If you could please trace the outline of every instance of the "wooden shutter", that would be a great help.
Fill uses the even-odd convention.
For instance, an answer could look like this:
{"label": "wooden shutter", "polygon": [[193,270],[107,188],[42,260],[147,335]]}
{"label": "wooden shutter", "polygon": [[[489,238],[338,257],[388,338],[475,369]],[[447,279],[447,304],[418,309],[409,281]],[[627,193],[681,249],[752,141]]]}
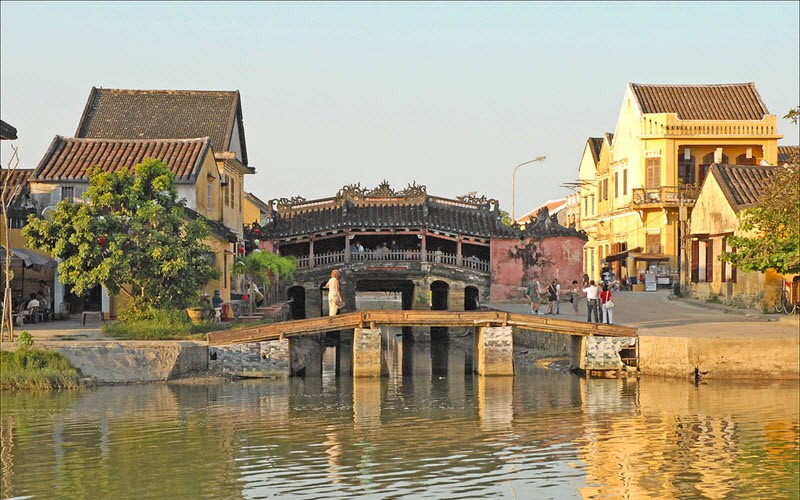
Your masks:
{"label": "wooden shutter", "polygon": [[[721,282],[727,282],[726,270],[727,272],[727,266],[725,261],[721,261]],[[727,251],[727,236],[723,235],[721,241],[721,251],[723,252]]]}
{"label": "wooden shutter", "polygon": [[657,188],[661,186],[661,178],[660,174],[661,158],[646,158],[646,188]]}
{"label": "wooden shutter", "polygon": [[623,190],[622,194],[625,195],[627,194],[627,189],[628,191],[627,184],[628,184],[627,179],[627,169],[623,170]]}
{"label": "wooden shutter", "polygon": [[[737,268],[735,265],[731,265],[731,276],[730,280],[732,283],[736,283],[737,279]],[[735,247],[731,249],[731,252],[735,254],[736,253],[736,249]]]}
{"label": "wooden shutter", "polygon": [[713,282],[713,271],[714,263],[713,244],[713,240],[709,239],[706,243],[707,243],[706,252],[706,282],[710,283]]}
{"label": "wooden shutter", "polygon": [[615,171],[614,176],[614,177],[615,198],[619,198],[619,173]]}
{"label": "wooden shutter", "polygon": [[696,283],[699,281],[699,240],[692,240],[691,251],[691,282]]}

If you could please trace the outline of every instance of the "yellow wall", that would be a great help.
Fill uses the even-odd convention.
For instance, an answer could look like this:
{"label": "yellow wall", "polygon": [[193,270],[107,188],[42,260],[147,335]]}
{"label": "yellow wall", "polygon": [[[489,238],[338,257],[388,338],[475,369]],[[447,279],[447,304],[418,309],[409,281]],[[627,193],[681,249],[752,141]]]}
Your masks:
{"label": "yellow wall", "polygon": [[[626,242],[629,250],[641,245],[646,251],[646,236],[648,230],[661,232],[661,252],[671,257],[666,266],[677,269],[680,242],[678,236],[678,207],[633,207],[632,202],[633,189],[644,187],[646,179],[646,158],[652,156],[661,158],[660,180],[662,186],[678,186],[678,161],[686,147],[690,148],[698,172],[705,156],[721,146],[730,163],[735,163],[737,155],[744,154],[750,147],[757,164],[763,159],[774,165],[777,161],[776,117],[772,114],[758,121],[686,121],[678,119],[675,114],[642,114],[630,87],[627,87],[619,114],[612,145],[604,141],[600,159],[596,169],[587,146],[581,159],[579,171],[581,206],[580,228],[589,236],[584,255],[585,259],[593,255],[593,261],[584,261],[584,269],[593,280],[597,277],[605,256],[614,243]],[[594,196],[597,215],[592,215],[590,200],[588,218],[584,210],[584,199]],[[600,188],[604,179],[608,179],[608,200],[601,200]],[[627,190],[623,193],[623,178],[627,170]],[[615,178],[621,185],[615,190]],[[667,136],[667,124],[672,127]]]}
{"label": "yellow wall", "polygon": [[250,201],[249,201],[246,196],[243,200],[243,222],[245,226],[249,226],[255,223],[260,224],[261,218],[261,211],[259,207]]}

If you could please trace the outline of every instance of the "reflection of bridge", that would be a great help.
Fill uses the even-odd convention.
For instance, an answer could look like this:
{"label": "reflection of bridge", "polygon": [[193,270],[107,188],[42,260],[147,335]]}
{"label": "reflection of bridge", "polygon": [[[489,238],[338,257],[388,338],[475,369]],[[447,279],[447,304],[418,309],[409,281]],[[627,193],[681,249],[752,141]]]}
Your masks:
{"label": "reflection of bridge", "polygon": [[484,375],[514,375],[512,326],[520,329],[564,334],[572,337],[571,347],[573,358],[573,367],[585,369],[586,353],[585,337],[637,337],[637,329],[613,325],[580,322],[496,311],[469,311],[463,312],[392,310],[372,310],[339,315],[276,323],[232,331],[212,332],[207,335],[210,345],[220,345],[269,341],[282,341],[290,337],[297,337],[338,330],[354,329],[353,346],[353,375],[358,376],[378,376],[382,375],[381,358],[381,327],[475,327],[473,358],[473,365],[478,373]]}

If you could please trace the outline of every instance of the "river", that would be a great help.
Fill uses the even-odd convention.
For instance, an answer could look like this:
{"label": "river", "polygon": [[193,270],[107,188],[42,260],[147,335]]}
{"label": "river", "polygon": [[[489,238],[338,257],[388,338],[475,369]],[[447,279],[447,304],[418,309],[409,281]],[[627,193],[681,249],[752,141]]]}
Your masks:
{"label": "river", "polygon": [[712,382],[696,385],[688,381],[657,379],[584,379],[567,372],[538,368],[519,369],[518,376],[486,378],[464,373],[463,366],[438,375],[393,376],[368,380],[334,377],[328,369],[322,378],[308,379],[162,383],[49,393],[2,392],[0,465],[2,498],[337,498],[358,497],[457,498],[797,498],[800,475],[800,403],[798,382]]}

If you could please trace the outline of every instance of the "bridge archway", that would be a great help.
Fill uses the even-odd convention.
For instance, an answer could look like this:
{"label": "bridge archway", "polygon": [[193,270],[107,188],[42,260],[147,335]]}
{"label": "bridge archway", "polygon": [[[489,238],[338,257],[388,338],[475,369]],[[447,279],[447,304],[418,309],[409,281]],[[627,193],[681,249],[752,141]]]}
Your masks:
{"label": "bridge archway", "polygon": [[399,295],[402,310],[411,310],[413,305],[414,293],[414,284],[412,280],[392,279],[360,279],[356,281],[356,300],[358,304],[360,294],[366,296],[369,294],[377,292],[386,292]]}
{"label": "bridge archway", "polygon": [[466,286],[464,292],[464,310],[467,311],[477,310],[479,307],[479,291],[477,287],[471,286]]}
{"label": "bridge archway", "polygon": [[287,291],[287,299],[289,302],[291,315],[293,320],[306,319],[306,297],[305,288],[301,286],[292,286]]}
{"label": "bridge archway", "polygon": [[431,283],[430,287],[431,297],[431,310],[448,310],[448,306],[449,284],[440,280],[438,280]]}

